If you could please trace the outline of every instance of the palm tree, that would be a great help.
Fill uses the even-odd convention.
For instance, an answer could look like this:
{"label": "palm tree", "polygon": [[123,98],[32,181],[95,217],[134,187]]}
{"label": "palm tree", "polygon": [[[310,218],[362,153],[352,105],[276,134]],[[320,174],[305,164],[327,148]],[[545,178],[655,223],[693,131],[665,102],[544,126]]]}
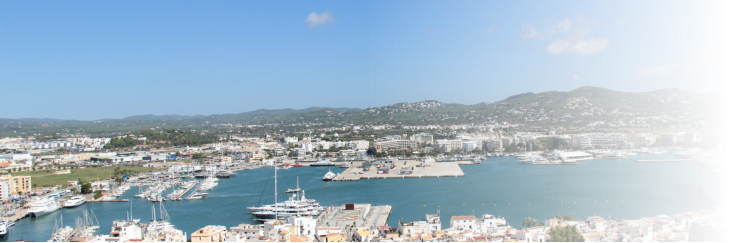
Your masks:
{"label": "palm tree", "polygon": [[532,227],[538,224],[538,221],[530,217],[528,217],[523,220],[522,226],[526,226],[524,227],[528,228]]}

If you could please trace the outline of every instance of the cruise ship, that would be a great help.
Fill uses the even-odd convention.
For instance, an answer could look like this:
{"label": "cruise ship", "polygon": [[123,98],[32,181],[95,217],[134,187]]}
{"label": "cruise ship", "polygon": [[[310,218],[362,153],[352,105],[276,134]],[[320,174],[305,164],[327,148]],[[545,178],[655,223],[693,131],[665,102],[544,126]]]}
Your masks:
{"label": "cruise ship", "polygon": [[84,204],[85,202],[86,204],[86,198],[83,196],[75,196],[66,201],[63,206],[66,208],[74,208]]}
{"label": "cruise ship", "polygon": [[716,144],[716,150],[711,150],[711,156],[699,159],[699,171],[698,169],[699,180],[701,187],[717,204],[722,205],[722,201],[726,192],[726,169],[726,155],[721,144]]}
{"label": "cruise ship", "polygon": [[39,217],[53,212],[61,208],[61,207],[57,201],[53,198],[47,197],[43,198],[41,198],[34,201],[32,205],[28,211],[29,214],[34,217]]}

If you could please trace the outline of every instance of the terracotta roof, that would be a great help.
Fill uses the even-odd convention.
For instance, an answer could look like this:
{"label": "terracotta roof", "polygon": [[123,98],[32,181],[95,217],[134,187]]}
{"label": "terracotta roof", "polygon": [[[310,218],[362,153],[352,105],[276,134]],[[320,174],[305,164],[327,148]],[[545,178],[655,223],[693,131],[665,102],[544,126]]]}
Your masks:
{"label": "terracotta roof", "polygon": [[474,220],[477,218],[474,216],[452,216],[451,220]]}

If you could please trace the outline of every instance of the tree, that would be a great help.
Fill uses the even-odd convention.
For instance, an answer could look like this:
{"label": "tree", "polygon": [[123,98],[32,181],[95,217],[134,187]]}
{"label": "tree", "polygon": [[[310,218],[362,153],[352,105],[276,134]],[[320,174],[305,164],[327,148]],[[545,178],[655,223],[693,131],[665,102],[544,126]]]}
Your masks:
{"label": "tree", "polygon": [[576,219],[574,215],[570,213],[567,214],[563,216],[565,217],[561,218],[564,219],[566,221],[576,221]]}
{"label": "tree", "polygon": [[96,191],[94,195],[94,199],[98,199],[98,198],[102,197],[102,194],[100,190],[98,191]]}
{"label": "tree", "polygon": [[530,217],[528,217],[523,220],[522,226],[525,226],[527,228],[533,227],[538,225],[539,223],[539,221]]}
{"label": "tree", "polygon": [[551,242],[585,242],[584,237],[580,234],[575,226],[569,226],[567,227],[552,227],[550,230]]}
{"label": "tree", "polygon": [[562,216],[558,214],[553,217],[556,219],[562,219]]}
{"label": "tree", "polygon": [[92,188],[91,183],[87,183],[89,182],[82,184],[81,187],[81,193],[84,194],[92,193]]}

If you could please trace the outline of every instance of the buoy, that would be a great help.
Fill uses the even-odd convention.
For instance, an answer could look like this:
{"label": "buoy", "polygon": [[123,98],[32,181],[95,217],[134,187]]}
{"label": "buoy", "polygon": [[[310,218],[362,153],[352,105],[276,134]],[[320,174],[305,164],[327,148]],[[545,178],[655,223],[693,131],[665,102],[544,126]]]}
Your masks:
{"label": "buoy", "polygon": [[608,202],[608,200],[605,201]]}
{"label": "buoy", "polygon": [[426,205],[423,206],[426,207]]}
{"label": "buoy", "polygon": [[510,203],[507,204],[510,205]]}
{"label": "buoy", "polygon": [[560,202],[563,203],[563,201]]}
{"label": "buoy", "polygon": [[465,206],[465,204],[462,205]]}
{"label": "buoy", "polygon": [[574,202],[575,204],[577,203],[575,202]]}
{"label": "buoy", "polygon": [[529,205],[531,205],[530,202]]}
{"label": "buoy", "polygon": [[596,200],[594,203],[596,204]]}
{"label": "buoy", "polygon": [[497,204],[494,204],[494,206],[497,206]]}
{"label": "buoy", "polygon": [[482,206],[485,206],[485,204],[482,204]]}
{"label": "buoy", "polygon": [[439,205],[438,208],[440,207]]}

